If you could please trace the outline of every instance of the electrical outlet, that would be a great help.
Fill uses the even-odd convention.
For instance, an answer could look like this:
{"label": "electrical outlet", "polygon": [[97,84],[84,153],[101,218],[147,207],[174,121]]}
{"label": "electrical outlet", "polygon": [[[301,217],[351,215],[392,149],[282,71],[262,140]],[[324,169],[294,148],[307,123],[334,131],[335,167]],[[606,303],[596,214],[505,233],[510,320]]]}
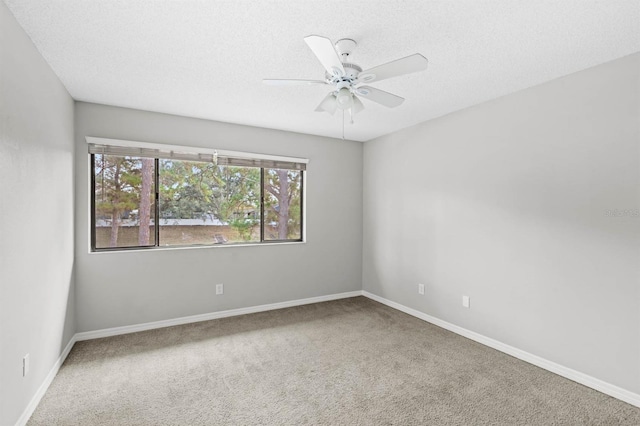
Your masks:
{"label": "electrical outlet", "polygon": [[463,295],[462,298],[462,303],[463,307],[468,308],[470,308],[470,300],[469,296]]}
{"label": "electrical outlet", "polygon": [[420,284],[422,283],[418,284],[418,292],[420,295],[424,295],[425,293],[425,288],[424,284]]}
{"label": "electrical outlet", "polygon": [[224,292],[224,285],[222,284],[217,284],[215,289],[216,291],[216,295],[222,295]]}
{"label": "electrical outlet", "polygon": [[28,372],[29,374],[30,365],[29,358],[29,354],[26,354],[23,358],[23,377],[27,376]]}

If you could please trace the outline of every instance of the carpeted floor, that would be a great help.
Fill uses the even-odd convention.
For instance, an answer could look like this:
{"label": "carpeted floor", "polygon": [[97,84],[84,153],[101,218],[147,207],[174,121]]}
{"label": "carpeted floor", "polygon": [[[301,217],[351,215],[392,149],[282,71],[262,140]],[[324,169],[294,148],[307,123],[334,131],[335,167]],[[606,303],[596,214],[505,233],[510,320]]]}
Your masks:
{"label": "carpeted floor", "polygon": [[319,425],[640,425],[640,409],[365,298],[358,297],[336,301],[167,328],[77,343],[30,420],[29,425]]}

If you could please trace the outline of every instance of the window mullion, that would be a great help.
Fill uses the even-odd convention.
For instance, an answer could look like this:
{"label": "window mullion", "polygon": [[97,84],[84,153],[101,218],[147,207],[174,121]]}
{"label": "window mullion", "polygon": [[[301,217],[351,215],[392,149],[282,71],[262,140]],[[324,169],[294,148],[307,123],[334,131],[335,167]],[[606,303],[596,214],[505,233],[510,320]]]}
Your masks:
{"label": "window mullion", "polygon": [[155,196],[154,223],[155,245],[157,247],[159,247],[160,224],[159,217],[160,202],[159,201],[159,190],[160,192],[159,183],[160,183],[159,176],[160,169],[159,164],[159,159],[155,157],[154,161],[155,165],[154,167],[155,191]]}
{"label": "window mullion", "polygon": [[90,199],[91,205],[91,249],[93,252],[96,248],[96,216],[95,212],[96,208],[95,197],[96,186],[95,179],[95,154],[90,154],[91,180],[91,195]]}
{"label": "window mullion", "polygon": [[260,242],[264,242],[265,215],[264,212],[264,183],[265,185],[264,175],[265,169],[261,167],[260,178]]}
{"label": "window mullion", "polygon": [[305,184],[304,179],[306,171],[300,171],[300,201],[299,199],[300,207],[300,231],[299,229],[300,236],[300,240],[304,240],[304,220],[305,214],[304,207],[305,209],[304,203],[304,199],[305,193],[304,195]]}

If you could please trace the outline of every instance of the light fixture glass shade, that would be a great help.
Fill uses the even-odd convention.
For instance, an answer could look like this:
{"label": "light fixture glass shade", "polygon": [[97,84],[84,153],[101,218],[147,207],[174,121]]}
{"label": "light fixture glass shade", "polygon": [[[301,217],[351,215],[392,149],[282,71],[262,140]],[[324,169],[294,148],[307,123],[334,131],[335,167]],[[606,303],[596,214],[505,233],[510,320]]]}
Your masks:
{"label": "light fixture glass shade", "polygon": [[337,103],[336,98],[334,93],[329,93],[318,106],[315,111],[322,112],[326,112],[332,115],[334,114],[337,108]]}
{"label": "light fixture glass shade", "polygon": [[337,92],[336,99],[338,108],[345,110],[351,108],[353,101],[352,96],[348,88],[344,87]]}
{"label": "light fixture glass shade", "polygon": [[358,113],[364,109],[364,105],[356,95],[352,95],[353,99],[353,105],[351,109],[353,115],[357,114]]}

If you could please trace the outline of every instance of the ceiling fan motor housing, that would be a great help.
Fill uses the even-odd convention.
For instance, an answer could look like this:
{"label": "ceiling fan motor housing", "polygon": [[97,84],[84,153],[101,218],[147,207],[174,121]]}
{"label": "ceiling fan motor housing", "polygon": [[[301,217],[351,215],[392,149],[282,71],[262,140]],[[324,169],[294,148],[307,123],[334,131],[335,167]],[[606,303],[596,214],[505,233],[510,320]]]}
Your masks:
{"label": "ceiling fan motor housing", "polygon": [[348,81],[351,83],[356,79],[360,72],[362,72],[362,68],[356,64],[343,62],[342,64],[345,71],[345,74],[341,76],[336,76],[328,74],[330,73],[325,73],[326,79],[332,83],[336,84],[341,81]]}

